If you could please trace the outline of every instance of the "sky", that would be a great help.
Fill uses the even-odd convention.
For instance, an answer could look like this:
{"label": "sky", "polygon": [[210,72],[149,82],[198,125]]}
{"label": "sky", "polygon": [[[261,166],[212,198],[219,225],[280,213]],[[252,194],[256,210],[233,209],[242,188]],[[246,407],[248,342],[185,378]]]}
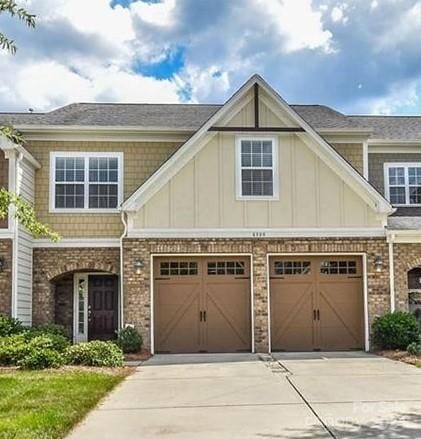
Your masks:
{"label": "sky", "polygon": [[421,0],[85,0],[19,0],[21,4],[37,16],[37,29],[29,29],[17,20],[0,14],[0,31],[16,41],[18,48],[16,56],[0,50],[0,111],[47,111],[74,102],[113,102],[222,103],[254,73],[260,73],[290,104],[326,104],[348,114],[421,114]]}

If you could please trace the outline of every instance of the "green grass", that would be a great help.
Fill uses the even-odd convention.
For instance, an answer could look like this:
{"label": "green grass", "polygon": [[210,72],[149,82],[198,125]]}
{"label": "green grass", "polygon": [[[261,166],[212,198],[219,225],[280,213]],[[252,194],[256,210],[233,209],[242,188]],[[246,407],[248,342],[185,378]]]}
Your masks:
{"label": "green grass", "polygon": [[113,373],[94,372],[82,370],[68,370],[64,369],[57,371],[43,371],[31,372],[17,371],[0,373],[0,439],[50,439],[63,438],[70,429],[84,417],[86,413],[96,405],[98,401],[127,376],[127,372],[123,370]]}

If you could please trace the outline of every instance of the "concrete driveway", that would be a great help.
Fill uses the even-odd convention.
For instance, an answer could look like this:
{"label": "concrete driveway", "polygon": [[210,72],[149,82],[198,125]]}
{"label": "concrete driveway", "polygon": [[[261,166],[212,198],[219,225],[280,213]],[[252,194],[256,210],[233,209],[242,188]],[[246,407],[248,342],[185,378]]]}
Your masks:
{"label": "concrete driveway", "polygon": [[249,354],[226,355],[156,356],[144,364],[79,425],[69,437],[73,438],[184,438],[370,438],[421,438],[421,369],[362,353],[338,354],[312,354],[276,354],[268,361],[261,361],[258,356]]}

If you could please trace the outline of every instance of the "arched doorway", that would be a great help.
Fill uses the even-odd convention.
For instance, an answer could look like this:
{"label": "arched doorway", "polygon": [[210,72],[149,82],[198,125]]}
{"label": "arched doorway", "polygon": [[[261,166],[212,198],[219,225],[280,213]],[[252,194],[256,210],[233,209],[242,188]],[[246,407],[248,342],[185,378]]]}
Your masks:
{"label": "arched doorway", "polygon": [[408,301],[409,311],[415,314],[421,322],[421,267],[416,267],[408,271]]}

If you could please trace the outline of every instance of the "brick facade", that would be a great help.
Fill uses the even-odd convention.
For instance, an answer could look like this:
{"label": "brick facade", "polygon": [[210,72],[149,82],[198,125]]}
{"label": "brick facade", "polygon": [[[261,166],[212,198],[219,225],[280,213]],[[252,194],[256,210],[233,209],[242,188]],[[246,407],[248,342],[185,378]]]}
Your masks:
{"label": "brick facade", "polygon": [[0,242],[0,257],[4,258],[4,267],[2,271],[0,271],[0,315],[10,315],[12,306],[11,302],[12,290],[12,254],[13,250],[12,241],[9,239],[2,239]]}
{"label": "brick facade", "polygon": [[[368,308],[370,324],[375,317],[390,310],[389,272],[388,265],[388,246],[384,239],[378,239],[301,239],[289,240],[273,239],[269,240],[225,239],[146,239],[124,239],[124,309],[125,323],[134,324],[143,334],[146,349],[150,347],[150,323],[151,254],[180,253],[208,254],[217,253],[248,253],[253,255],[254,320],[254,329],[256,350],[260,352],[268,352],[268,316],[267,253],[367,253]],[[374,271],[374,260],[376,255],[380,255],[384,263],[384,267],[380,273]],[[144,261],[144,267],[138,275],[133,263],[139,259]]]}
{"label": "brick facade", "polygon": [[[33,323],[38,324],[53,322],[56,320],[57,304],[57,300],[69,306],[69,299],[65,289],[59,287],[58,295],[56,297],[56,289],[58,285],[62,285],[63,279],[63,275],[82,271],[103,272],[119,274],[120,263],[119,248],[44,248],[42,249],[34,249],[33,256]],[[62,311],[58,319],[66,320],[65,325],[69,318],[68,313],[73,311],[65,310],[61,306]]]}
{"label": "brick facade", "polygon": [[408,310],[408,271],[417,267],[421,267],[421,243],[407,244],[399,243],[394,245],[394,265],[395,285],[396,307],[397,309]]}

